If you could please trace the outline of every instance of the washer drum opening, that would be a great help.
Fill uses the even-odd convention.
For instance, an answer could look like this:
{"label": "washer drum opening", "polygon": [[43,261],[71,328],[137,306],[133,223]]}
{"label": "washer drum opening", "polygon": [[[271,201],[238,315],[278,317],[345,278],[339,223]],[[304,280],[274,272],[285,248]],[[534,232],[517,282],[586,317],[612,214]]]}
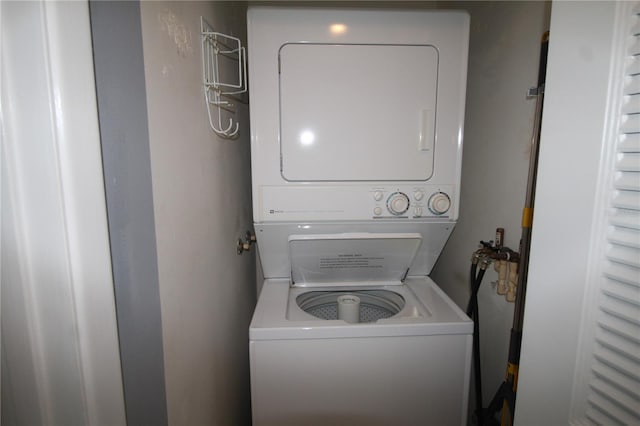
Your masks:
{"label": "washer drum opening", "polygon": [[392,291],[384,290],[358,290],[354,291],[312,291],[299,295],[296,299],[298,306],[307,313],[324,320],[335,320],[339,319],[338,312],[338,297],[348,295],[356,296],[360,299],[359,322],[364,323],[374,322],[380,319],[390,318],[397,314],[404,308],[405,302],[404,298],[400,295]]}

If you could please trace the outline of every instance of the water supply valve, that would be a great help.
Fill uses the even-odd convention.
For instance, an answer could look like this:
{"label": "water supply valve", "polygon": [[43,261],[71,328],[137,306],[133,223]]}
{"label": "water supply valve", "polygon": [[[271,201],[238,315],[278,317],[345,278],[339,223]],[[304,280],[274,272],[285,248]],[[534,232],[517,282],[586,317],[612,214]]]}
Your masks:
{"label": "water supply valve", "polygon": [[495,269],[498,273],[497,294],[502,295],[508,294],[507,293],[508,288],[507,284],[507,280],[508,268],[506,260],[501,260],[495,263]]}
{"label": "water supply valve", "polygon": [[481,246],[474,254],[472,262],[475,264],[480,263],[481,269],[483,264],[494,262],[495,271],[498,272],[498,281],[492,284],[497,284],[497,294],[504,295],[507,301],[511,302],[515,301],[516,288],[518,268],[520,254],[509,248],[504,246],[504,229],[499,227],[496,231],[496,239],[488,242],[480,241]]}
{"label": "water supply valve", "polygon": [[244,237],[244,240],[241,238],[238,239],[236,247],[237,249],[237,254],[240,255],[244,253],[242,252],[248,251],[251,249],[251,245],[255,243],[256,242],[256,238],[255,234],[251,233],[251,231],[246,231],[246,233]]}
{"label": "water supply valve", "polygon": [[507,302],[515,302],[516,296],[518,276],[518,262],[508,262],[509,268],[508,289],[505,296]]}

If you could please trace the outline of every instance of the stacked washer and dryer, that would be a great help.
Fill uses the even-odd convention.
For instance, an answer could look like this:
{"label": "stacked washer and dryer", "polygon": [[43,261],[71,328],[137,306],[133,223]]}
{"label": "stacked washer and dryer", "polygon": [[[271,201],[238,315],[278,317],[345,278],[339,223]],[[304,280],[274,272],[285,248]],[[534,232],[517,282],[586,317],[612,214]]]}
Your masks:
{"label": "stacked washer and dryer", "polygon": [[248,30],[252,171],[254,223],[264,278],[249,333],[253,422],[257,425],[466,425],[473,324],[428,276],[458,218],[469,23],[465,12],[253,7],[248,11]]}

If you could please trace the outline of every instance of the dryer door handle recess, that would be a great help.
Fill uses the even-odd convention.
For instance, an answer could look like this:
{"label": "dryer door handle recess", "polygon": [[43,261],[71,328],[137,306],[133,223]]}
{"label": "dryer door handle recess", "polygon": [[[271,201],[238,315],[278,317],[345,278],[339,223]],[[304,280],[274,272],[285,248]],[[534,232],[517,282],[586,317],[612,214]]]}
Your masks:
{"label": "dryer door handle recess", "polygon": [[422,109],[420,112],[420,125],[419,142],[418,149],[421,151],[433,151],[434,143],[435,139],[434,124],[434,115],[432,110],[426,109]]}

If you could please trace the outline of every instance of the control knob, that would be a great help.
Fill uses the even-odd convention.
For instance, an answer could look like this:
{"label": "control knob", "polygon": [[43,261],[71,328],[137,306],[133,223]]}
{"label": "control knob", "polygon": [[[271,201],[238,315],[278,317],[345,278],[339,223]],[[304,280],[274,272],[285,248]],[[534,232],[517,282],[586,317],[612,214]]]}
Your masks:
{"label": "control knob", "polygon": [[409,197],[405,194],[401,192],[398,192],[391,194],[387,201],[387,207],[390,213],[394,215],[400,215],[404,213],[408,210],[410,202],[409,201]]}
{"label": "control knob", "polygon": [[441,215],[447,212],[451,205],[451,201],[448,195],[442,192],[439,192],[432,194],[428,201],[428,207],[431,212],[436,215]]}

